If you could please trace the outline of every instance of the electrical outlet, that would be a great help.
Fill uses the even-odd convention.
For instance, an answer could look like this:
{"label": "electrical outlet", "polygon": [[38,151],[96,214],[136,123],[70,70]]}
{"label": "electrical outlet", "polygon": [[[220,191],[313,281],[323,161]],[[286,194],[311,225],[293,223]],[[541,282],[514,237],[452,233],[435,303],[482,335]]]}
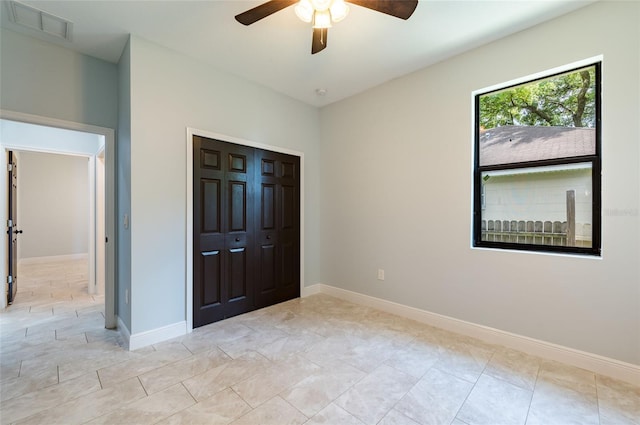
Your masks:
{"label": "electrical outlet", "polygon": [[385,273],[383,269],[378,269],[377,278],[377,279],[382,281],[385,280]]}

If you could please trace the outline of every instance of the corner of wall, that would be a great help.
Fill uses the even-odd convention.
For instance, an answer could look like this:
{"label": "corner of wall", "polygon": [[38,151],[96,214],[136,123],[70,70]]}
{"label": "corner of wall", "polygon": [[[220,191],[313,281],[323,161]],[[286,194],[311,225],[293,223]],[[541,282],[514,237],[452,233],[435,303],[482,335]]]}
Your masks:
{"label": "corner of wall", "polygon": [[115,222],[116,226],[115,232],[116,240],[116,310],[119,322],[126,326],[127,331],[132,328],[131,317],[131,305],[130,301],[131,287],[131,236],[129,228],[125,228],[122,218],[130,215],[131,203],[131,162],[130,158],[131,136],[131,64],[130,45],[128,41],[119,60],[118,67],[118,122],[116,146],[116,218]]}

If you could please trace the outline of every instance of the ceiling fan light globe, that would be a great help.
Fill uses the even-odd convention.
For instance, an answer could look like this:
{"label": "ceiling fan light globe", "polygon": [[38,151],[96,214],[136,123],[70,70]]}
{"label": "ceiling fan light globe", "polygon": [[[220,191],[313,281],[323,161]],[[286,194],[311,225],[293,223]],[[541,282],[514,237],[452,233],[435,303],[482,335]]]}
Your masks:
{"label": "ceiling fan light globe", "polygon": [[313,29],[324,29],[332,27],[331,20],[331,15],[328,10],[322,11],[318,11],[316,10],[314,14],[313,23]]}
{"label": "ceiling fan light globe", "polygon": [[296,5],[294,9],[297,16],[304,22],[308,23],[312,22],[314,13],[314,9],[312,4],[311,4],[310,0],[300,0],[300,2]]}
{"label": "ceiling fan light globe", "polygon": [[339,22],[347,16],[349,12],[349,8],[343,0],[334,0],[330,8],[331,17],[334,22]]}

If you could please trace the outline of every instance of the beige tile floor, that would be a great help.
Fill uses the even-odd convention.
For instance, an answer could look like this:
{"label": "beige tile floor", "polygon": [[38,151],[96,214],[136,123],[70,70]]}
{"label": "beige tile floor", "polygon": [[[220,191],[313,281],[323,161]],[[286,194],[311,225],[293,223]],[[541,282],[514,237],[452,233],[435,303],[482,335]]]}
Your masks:
{"label": "beige tile floor", "polygon": [[183,337],[132,352],[122,349],[123,341],[117,332],[103,329],[103,298],[87,295],[86,264],[80,260],[21,267],[17,301],[0,315],[1,336],[0,417],[1,424],[250,424],[414,425],[423,424],[640,424],[640,389],[608,377],[461,336],[392,315],[322,295],[298,299],[201,328]]}

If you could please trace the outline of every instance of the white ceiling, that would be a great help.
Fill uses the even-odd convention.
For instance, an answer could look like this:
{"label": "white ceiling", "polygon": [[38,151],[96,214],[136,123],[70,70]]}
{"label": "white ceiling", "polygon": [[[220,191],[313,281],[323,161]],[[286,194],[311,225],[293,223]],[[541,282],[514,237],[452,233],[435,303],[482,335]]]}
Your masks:
{"label": "white ceiling", "polygon": [[[202,0],[198,1],[180,0],[88,0],[74,1],[47,0],[41,1],[21,0],[21,2],[73,22],[73,42],[53,41],[68,48],[112,62],[117,62],[130,33],[209,63],[214,67],[237,75],[314,106],[323,106],[468,50],[587,5],[595,0],[421,0],[412,17],[406,21],[353,5],[347,18],[329,30],[327,49],[315,55],[310,55],[312,29],[296,17],[291,6],[248,27],[235,22],[234,15],[261,4],[266,0]],[[7,19],[7,4],[2,4],[2,27],[30,34],[30,30],[18,27]],[[326,89],[326,96],[318,96],[315,89]]]}

